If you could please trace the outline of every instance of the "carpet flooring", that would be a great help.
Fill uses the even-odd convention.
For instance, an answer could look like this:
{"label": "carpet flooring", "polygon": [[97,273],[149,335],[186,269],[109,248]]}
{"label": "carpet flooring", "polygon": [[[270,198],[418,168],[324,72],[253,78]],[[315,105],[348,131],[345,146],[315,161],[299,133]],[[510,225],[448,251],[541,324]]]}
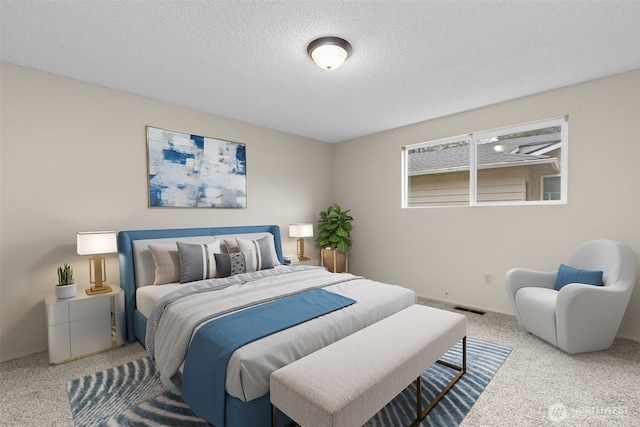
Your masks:
{"label": "carpet flooring", "polygon": [[[512,351],[461,423],[460,427],[514,426],[523,427],[563,427],[640,426],[640,341],[621,338],[617,338],[609,350],[570,356],[522,329],[512,315],[490,312],[483,315],[455,310],[454,305],[430,299],[418,298],[421,304],[463,313],[468,319],[468,335],[511,347]],[[66,386],[68,381],[143,358],[147,355],[140,343],[131,343],[117,349],[59,365],[49,365],[46,351],[0,363],[0,426],[15,427],[70,427],[74,425]]]}
{"label": "carpet flooring", "polygon": [[[149,358],[144,358],[67,382],[67,386],[75,427],[104,426],[207,426],[207,423],[195,416],[184,403],[179,396],[164,389],[154,364]],[[512,348],[469,337],[467,341],[467,371],[420,425],[425,426],[458,426],[510,352]],[[415,417],[416,385],[413,383],[368,422],[367,427],[409,426]],[[458,372],[437,363],[423,373],[423,408],[427,406]],[[460,342],[442,358],[454,364],[462,364],[462,347]],[[265,414],[265,425],[269,426],[269,414]]]}

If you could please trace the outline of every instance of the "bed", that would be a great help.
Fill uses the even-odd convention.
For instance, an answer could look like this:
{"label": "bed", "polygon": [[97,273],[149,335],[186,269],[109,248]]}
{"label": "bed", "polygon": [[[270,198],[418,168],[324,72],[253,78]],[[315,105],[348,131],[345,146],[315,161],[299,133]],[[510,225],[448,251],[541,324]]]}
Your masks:
{"label": "bed", "polygon": [[[195,413],[217,427],[270,426],[269,375],[275,370],[415,303],[415,292],[399,286],[380,283],[349,274],[334,274],[321,267],[283,265],[282,247],[279,227],[274,225],[123,231],[118,234],[121,285],[125,294],[127,338],[130,342],[140,341],[155,360],[165,386],[180,393]],[[226,369],[218,369],[222,364],[207,358],[212,334],[229,331],[242,317],[257,327],[235,326],[256,336],[242,337],[224,361]],[[263,316],[278,318],[284,307],[295,308],[303,314],[289,325],[274,326],[272,331],[258,331],[271,321],[262,321]],[[183,268],[171,277],[158,267],[169,258]],[[178,260],[174,249],[170,258],[163,252],[176,247],[180,248]],[[207,270],[206,265],[217,265],[217,271]],[[244,266],[237,267],[236,260],[244,260]],[[239,334],[227,332],[235,341]],[[284,426],[287,417],[279,417]],[[201,268],[200,258],[206,266]]]}

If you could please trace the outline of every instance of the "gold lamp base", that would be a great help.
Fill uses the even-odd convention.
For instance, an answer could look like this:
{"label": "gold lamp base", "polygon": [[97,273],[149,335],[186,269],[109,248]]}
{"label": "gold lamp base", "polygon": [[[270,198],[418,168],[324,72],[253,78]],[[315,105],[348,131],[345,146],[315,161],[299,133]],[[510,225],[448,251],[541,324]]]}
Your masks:
{"label": "gold lamp base", "polygon": [[304,238],[300,237],[297,242],[298,248],[298,260],[301,261],[308,261],[311,259],[310,258],[305,256],[304,251]]}
{"label": "gold lamp base", "polygon": [[113,291],[111,287],[107,285],[102,285],[100,286],[92,286],[91,288],[87,288],[86,291],[87,295],[92,295],[106,293]]}
{"label": "gold lamp base", "polygon": [[112,291],[112,288],[104,283],[106,279],[106,270],[105,259],[100,255],[95,255],[89,259],[90,269],[90,279],[94,279],[89,281],[93,286],[87,289],[86,290],[87,295],[91,295],[107,293]]}

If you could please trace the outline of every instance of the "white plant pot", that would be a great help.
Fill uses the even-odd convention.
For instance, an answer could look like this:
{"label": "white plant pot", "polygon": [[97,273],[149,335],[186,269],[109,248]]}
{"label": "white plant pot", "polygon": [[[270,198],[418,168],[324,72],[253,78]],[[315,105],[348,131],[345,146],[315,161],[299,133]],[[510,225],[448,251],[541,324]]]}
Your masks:
{"label": "white plant pot", "polygon": [[55,286],[55,294],[58,299],[70,298],[76,296],[77,290],[77,286],[74,282],[74,284],[61,286]]}

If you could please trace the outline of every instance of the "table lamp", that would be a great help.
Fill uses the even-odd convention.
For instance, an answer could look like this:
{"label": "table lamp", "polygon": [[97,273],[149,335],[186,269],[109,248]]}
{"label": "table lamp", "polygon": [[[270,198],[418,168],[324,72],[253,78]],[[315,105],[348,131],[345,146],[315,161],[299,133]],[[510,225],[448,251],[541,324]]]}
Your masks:
{"label": "table lamp", "polygon": [[110,231],[101,231],[97,232],[77,232],[77,251],[78,255],[93,255],[89,260],[90,268],[90,282],[93,286],[85,290],[90,295],[108,292],[112,290],[110,286],[103,284],[106,279],[106,265],[105,260],[102,254],[117,253],[117,245],[116,232]]}
{"label": "table lamp", "polygon": [[304,255],[304,237],[313,237],[313,224],[300,223],[298,224],[289,224],[289,237],[294,237],[298,238],[297,244],[298,256],[299,261],[306,261],[311,259]]}

